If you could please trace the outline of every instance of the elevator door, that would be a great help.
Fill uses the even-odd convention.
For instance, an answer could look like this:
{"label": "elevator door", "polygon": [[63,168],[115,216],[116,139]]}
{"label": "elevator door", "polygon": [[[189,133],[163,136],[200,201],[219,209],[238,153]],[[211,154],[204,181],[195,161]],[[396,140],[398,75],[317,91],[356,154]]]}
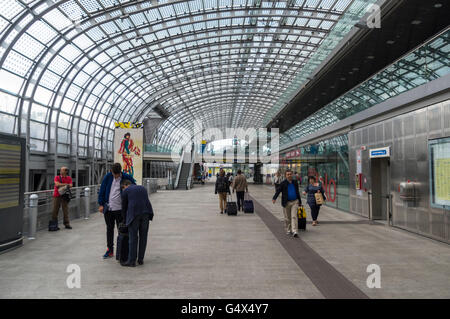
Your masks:
{"label": "elevator door", "polygon": [[386,220],[390,209],[390,196],[389,187],[390,165],[389,158],[376,158],[371,160],[371,169],[372,191],[372,205],[371,209],[372,215],[372,219],[377,220]]}

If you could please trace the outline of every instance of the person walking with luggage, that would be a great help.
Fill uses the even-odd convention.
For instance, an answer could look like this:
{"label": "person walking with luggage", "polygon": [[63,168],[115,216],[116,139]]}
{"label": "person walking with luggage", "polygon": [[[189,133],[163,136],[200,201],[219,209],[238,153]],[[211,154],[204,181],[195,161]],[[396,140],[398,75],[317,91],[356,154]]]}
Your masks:
{"label": "person walking with luggage", "polygon": [[234,179],[232,184],[233,192],[233,194],[236,190],[237,199],[237,203],[238,211],[239,211],[244,208],[244,196],[246,191],[248,194],[248,186],[247,181],[244,175],[242,175],[242,171],[240,169],[237,171],[237,175]]}
{"label": "person walking with luggage", "polygon": [[133,184],[130,180],[127,179],[122,182],[122,187],[123,191],[122,196],[122,219],[127,227],[128,228],[129,242],[129,252],[127,262],[120,264],[123,266],[132,267],[136,267],[136,258],[139,265],[143,265],[148,236],[149,223],[153,218],[154,214],[146,188],[142,186]]}
{"label": "person walking with luggage", "polygon": [[61,167],[60,171],[60,175],[55,176],[54,180],[53,205],[52,218],[49,223],[49,231],[55,231],[59,230],[58,223],[58,216],[60,207],[62,207],[64,219],[63,220],[66,229],[72,229],[70,224],[69,217],[68,204],[70,200],[70,190],[73,186],[72,178],[68,174],[70,170],[66,167]]}
{"label": "person walking with luggage", "polygon": [[225,172],[222,168],[219,173],[219,175],[216,180],[215,187],[215,194],[219,194],[220,212],[222,214],[223,214],[225,207],[226,209],[227,201],[227,193],[230,194],[230,190],[228,181],[226,177],[225,176]]}
{"label": "person walking with luggage", "polygon": [[280,171],[278,170],[274,179],[275,191],[277,191],[280,185],[283,180],[282,176]]}
{"label": "person walking with luggage", "polygon": [[122,203],[121,195],[122,195],[121,185],[123,181],[128,180],[135,185],[135,180],[129,175],[125,173],[122,173],[122,168],[120,163],[114,163],[110,172],[106,174],[102,181],[98,196],[99,212],[104,214],[105,223],[106,223],[107,250],[103,257],[104,259],[109,258],[114,256],[114,229],[116,224],[118,228],[121,219]]}
{"label": "person walking with luggage", "polygon": [[313,176],[309,176],[308,179],[308,184],[304,190],[303,194],[308,196],[307,197],[307,202],[310,207],[311,211],[311,215],[313,220],[312,226],[314,226],[318,225],[317,217],[318,219],[318,217],[321,204],[317,204],[315,194],[320,193],[322,196],[323,200],[326,200],[324,192],[324,190],[321,183],[317,182],[315,177]]}
{"label": "person walking with luggage", "polygon": [[290,169],[285,172],[286,179],[281,183],[272,200],[273,204],[275,204],[276,200],[280,193],[282,194],[282,203],[285,221],[285,227],[287,235],[291,234],[295,237],[298,237],[298,214],[297,216],[298,207],[302,205],[302,203],[298,187],[298,182],[295,180],[293,180],[293,173]]}

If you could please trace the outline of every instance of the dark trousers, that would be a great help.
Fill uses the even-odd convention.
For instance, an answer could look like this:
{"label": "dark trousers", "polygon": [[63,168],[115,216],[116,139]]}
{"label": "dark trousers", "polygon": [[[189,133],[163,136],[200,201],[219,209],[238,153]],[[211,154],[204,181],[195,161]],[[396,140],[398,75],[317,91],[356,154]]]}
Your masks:
{"label": "dark trousers", "polygon": [[[142,214],[135,217],[133,221],[128,225],[129,239],[129,250],[128,263],[135,263],[137,257],[139,261],[143,261],[145,253],[147,242],[149,226],[149,214]],[[139,253],[138,250],[138,242],[139,244]]]}
{"label": "dark trousers", "polygon": [[104,213],[104,216],[107,229],[106,236],[107,234],[107,245],[108,249],[112,251],[114,247],[114,229],[116,224],[118,228],[118,226],[121,220],[121,212],[122,211],[119,210],[115,211],[108,211]]}
{"label": "dark trousers", "polygon": [[320,207],[319,205],[309,205],[311,209],[311,214],[313,221],[316,221],[318,217],[319,213]]}
{"label": "dark trousers", "polygon": [[243,191],[238,191],[236,192],[237,198],[237,202],[238,210],[241,210],[241,206],[243,209],[244,198],[245,192]]}

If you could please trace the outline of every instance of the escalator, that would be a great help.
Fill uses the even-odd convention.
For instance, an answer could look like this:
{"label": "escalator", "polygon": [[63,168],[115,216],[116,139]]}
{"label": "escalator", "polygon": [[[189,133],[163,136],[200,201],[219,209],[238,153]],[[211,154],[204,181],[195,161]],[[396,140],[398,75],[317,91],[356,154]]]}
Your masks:
{"label": "escalator", "polygon": [[187,184],[189,176],[191,164],[192,163],[184,162],[183,161],[182,165],[177,189],[187,189]]}

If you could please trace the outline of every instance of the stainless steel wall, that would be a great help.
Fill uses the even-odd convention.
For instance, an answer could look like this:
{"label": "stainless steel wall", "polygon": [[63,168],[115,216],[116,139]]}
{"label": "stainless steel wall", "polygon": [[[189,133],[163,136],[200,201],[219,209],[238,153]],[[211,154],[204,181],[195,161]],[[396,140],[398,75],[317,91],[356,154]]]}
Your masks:
{"label": "stainless steel wall", "polygon": [[[366,150],[361,152],[362,158],[363,188],[371,191],[371,184],[369,149],[391,146],[390,171],[390,192],[392,196],[392,205],[393,225],[423,235],[450,243],[449,231],[450,211],[431,207],[430,202],[428,140],[450,136],[450,99],[415,111],[400,115],[360,128],[350,131],[349,136],[350,190],[350,211],[357,214],[368,217],[368,193],[363,191],[363,196],[358,196],[355,188],[356,160],[356,151],[365,145]],[[418,200],[411,204],[399,198],[399,184],[408,180],[418,182]]]}

